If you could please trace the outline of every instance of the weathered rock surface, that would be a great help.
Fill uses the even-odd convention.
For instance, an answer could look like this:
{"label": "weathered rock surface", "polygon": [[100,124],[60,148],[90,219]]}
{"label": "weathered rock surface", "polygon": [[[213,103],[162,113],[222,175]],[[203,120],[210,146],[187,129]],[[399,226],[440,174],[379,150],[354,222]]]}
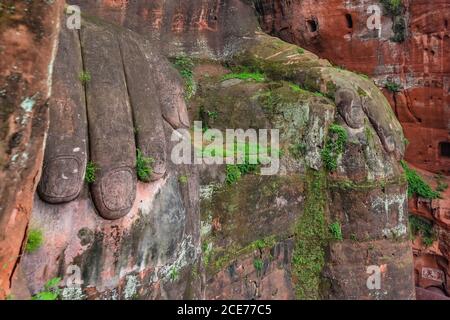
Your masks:
{"label": "weathered rock surface", "polygon": [[124,0],[111,0],[93,1],[71,0],[67,3],[79,5],[84,13],[100,17],[106,20],[133,30],[149,39],[155,40],[155,44],[161,47],[162,52],[173,54],[187,52],[194,55],[206,57],[219,57],[229,55],[237,50],[246,41],[245,36],[251,36],[258,26],[258,22],[255,18],[254,10],[243,1],[239,0],[187,0],[179,2],[175,1],[157,0],[132,1]]}
{"label": "weathered rock surface", "polygon": [[[450,159],[448,152],[449,139],[450,95],[450,62],[448,53],[450,49],[450,2],[446,0],[429,1],[425,0],[403,1],[404,9],[393,18],[385,9],[381,18],[381,30],[370,30],[367,26],[367,21],[373,12],[368,12],[369,6],[376,5],[383,8],[379,0],[349,2],[340,0],[322,1],[311,1],[257,0],[256,6],[261,16],[262,27],[264,31],[301,46],[338,65],[346,67],[350,70],[364,73],[374,78],[380,87],[384,87],[388,80],[400,85],[400,92],[394,93],[384,90],[405,130],[405,136],[410,142],[405,158],[416,166],[436,173],[441,171],[449,173]],[[395,34],[392,21],[398,18],[406,19],[405,41],[401,42],[392,41]]]}
{"label": "weathered rock surface", "polygon": [[[40,197],[35,199],[31,227],[44,231],[44,246],[25,256],[20,268],[31,294],[41,290],[46,281],[56,276],[62,277],[63,298],[200,298],[333,299],[414,299],[413,260],[407,230],[407,207],[406,186],[399,161],[403,157],[405,148],[402,129],[386,99],[371,81],[359,75],[335,68],[326,60],[258,31],[256,18],[250,6],[238,0],[212,1],[150,1],[138,2],[119,1],[79,2],[83,11],[143,34],[139,36],[120,27],[87,18],[78,39],[69,33],[62,37],[71,38],[92,78],[83,86],[69,86],[70,76],[58,75],[55,81],[68,90],[67,97],[82,97],[77,90],[85,91],[87,99],[74,100],[67,104],[68,115],[75,115],[84,102],[88,112],[78,120],[63,116],[65,126],[77,128],[87,122],[83,134],[76,130],[61,144],[71,146],[72,140],[87,135],[86,144],[59,150],[53,141],[57,127],[50,126],[46,165],[61,156],[73,155],[75,148],[86,148],[86,156],[75,156],[82,164],[93,158],[102,165],[98,182],[90,188],[80,180],[81,171],[62,175],[69,165],[46,167]],[[244,174],[231,185],[224,181],[228,168],[224,166],[202,166],[199,178],[195,166],[178,166],[167,160],[175,142],[169,142],[174,129],[189,127],[188,109],[192,120],[202,119],[212,128],[280,129],[280,173],[274,176]],[[194,77],[197,87],[186,109],[180,78],[145,38],[159,40],[164,53],[176,57],[181,52],[204,59],[195,60]],[[161,175],[148,184],[137,183],[132,169],[136,148],[153,141],[146,150],[163,164],[165,156],[159,156],[165,140],[166,164],[160,166]],[[263,80],[222,79],[230,71],[263,73]],[[367,285],[369,266],[377,266],[381,277],[381,289],[372,290]],[[98,185],[113,190],[116,211],[104,207],[105,199]],[[149,109],[153,112],[143,115],[145,137],[139,138],[140,127],[133,131],[134,120]],[[107,179],[118,167],[128,171],[131,184],[122,177]],[[164,136],[157,130],[146,131],[147,121],[164,126]],[[79,271],[82,282],[80,290],[70,286]],[[343,147],[325,157],[324,151],[339,143]],[[153,87],[144,76],[147,68],[152,70]],[[89,36],[95,33],[104,46],[99,48]],[[71,179],[76,187],[70,188],[60,180]],[[128,65],[123,56],[128,55],[138,66]],[[111,55],[105,55],[104,48],[117,48]],[[199,191],[201,179],[201,219],[199,213]],[[61,55],[76,64],[79,58]],[[116,76],[103,77],[104,68]],[[51,204],[54,195],[59,197],[59,204]],[[160,115],[153,103],[160,102]],[[54,106],[61,97],[54,95]]]}
{"label": "weathered rock surface", "polygon": [[[415,166],[436,173],[449,174],[450,160],[448,151],[449,139],[450,96],[449,85],[450,62],[448,53],[450,49],[450,36],[448,22],[450,18],[450,1],[402,1],[403,5],[396,14],[388,11],[379,1],[354,1],[350,3],[341,0],[323,1],[306,1],[296,2],[277,0],[258,0],[256,4],[263,30],[290,42],[306,48],[338,65],[346,67],[350,70],[364,73],[374,78],[379,87],[384,87],[390,82],[391,91],[385,88],[384,91],[404,129],[405,135],[409,142],[405,158]],[[443,199],[432,200],[414,199],[410,200],[410,212],[416,214],[435,222],[437,231],[440,235],[448,233],[448,192],[442,194]],[[420,242],[415,244],[416,268],[418,276],[429,259],[427,255],[431,249],[424,247]],[[375,12],[368,10],[370,5],[377,5],[383,9],[381,19],[381,30],[370,30],[367,26],[368,19]],[[441,269],[446,273],[449,256],[436,249],[434,253],[446,261]],[[396,29],[394,21],[406,21],[404,33],[401,29]],[[399,41],[398,34],[404,36],[404,41]],[[436,267],[431,263],[427,266],[432,269]],[[417,284],[426,287],[420,280]],[[421,173],[426,176],[431,176],[425,172]],[[395,82],[399,87],[392,86]]]}
{"label": "weathered rock surface", "polygon": [[39,178],[42,162],[45,136],[48,124],[48,107],[46,103],[52,89],[51,77],[54,57],[56,52],[59,27],[59,16],[62,11],[63,0],[48,2],[2,1],[0,7],[0,168],[0,300],[9,294],[12,277],[21,256],[32,206],[34,191]]}
{"label": "weathered rock surface", "polygon": [[[31,294],[39,292],[50,278],[61,277],[62,299],[178,299],[195,297],[197,283],[191,284],[191,273],[199,257],[198,175],[193,167],[174,165],[165,161],[172,147],[171,137],[173,131],[187,123],[186,107],[182,98],[183,88],[179,77],[168,61],[158,55],[144,39],[125,29],[97,21],[84,20],[81,31],[61,29],[60,45],[55,65],[54,82],[57,89],[50,99],[51,120],[44,164],[44,174],[39,187],[40,198],[35,199],[30,228],[43,231],[44,245],[35,252],[26,254],[21,265],[21,270],[25,277]],[[137,181],[135,165],[137,148],[145,156],[154,159],[153,174],[145,184]],[[84,180],[87,161],[93,161],[98,168],[95,180],[90,188]],[[158,88],[156,81],[162,77],[174,89],[169,96],[159,93],[169,87]],[[90,75],[83,83],[79,78],[80,74]],[[182,183],[181,176],[189,177]]]}
{"label": "weathered rock surface", "polygon": [[[262,34],[258,34],[226,64],[236,70],[247,68],[265,73],[265,81],[224,81],[220,72],[203,73],[207,66],[198,66],[198,90],[190,104],[193,119],[207,113],[207,126],[217,128],[271,128],[280,130],[281,167],[279,175],[271,177],[247,175],[230,185],[214,179],[203,181],[202,220],[204,262],[206,270],[206,285],[205,294],[206,298],[271,299],[319,299],[414,299],[413,266],[407,231],[407,208],[406,185],[398,162],[404,149],[401,129],[386,99],[371,81],[352,73],[334,68],[328,62],[288,44]],[[337,168],[331,173],[326,172],[322,154],[332,125],[343,127],[348,136],[344,151],[338,158]],[[372,265],[380,266],[383,290],[368,290],[366,268]],[[342,231],[342,239],[336,239],[329,230],[333,223],[338,223]],[[346,102],[340,92],[353,96]],[[348,111],[348,103],[358,111]]]}
{"label": "weathered rock surface", "polygon": [[[418,287],[434,291],[435,295],[450,296],[450,285],[448,281],[450,272],[450,266],[449,261],[450,253],[449,249],[450,203],[450,192],[447,188],[441,195],[442,199],[426,199],[419,197],[414,197],[409,200],[409,212],[416,217],[420,217],[430,227],[432,243],[426,243],[423,234],[417,234],[413,242],[413,250],[415,258],[415,280]],[[419,171],[424,178],[432,187],[436,188],[439,181],[440,183],[448,185],[449,181],[448,177],[440,177],[438,179],[433,175],[425,171]],[[423,296],[426,293],[422,292]]]}

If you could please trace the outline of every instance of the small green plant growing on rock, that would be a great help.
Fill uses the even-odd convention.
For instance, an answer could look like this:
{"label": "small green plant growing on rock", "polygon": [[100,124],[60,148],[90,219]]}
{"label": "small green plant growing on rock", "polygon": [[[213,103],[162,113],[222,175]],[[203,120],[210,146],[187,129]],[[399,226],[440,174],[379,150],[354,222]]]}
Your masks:
{"label": "small green plant growing on rock", "polygon": [[297,51],[299,54],[304,54],[305,52],[306,51],[302,48],[298,48]]}
{"label": "small green plant growing on rock", "polygon": [[335,240],[342,241],[343,239],[342,231],[340,223],[337,221],[329,225],[329,230],[331,234]]}
{"label": "small green plant growing on rock", "polygon": [[98,169],[97,165],[92,161],[90,161],[87,163],[85,176],[85,181],[90,184],[95,182],[96,178],[96,173]]}
{"label": "small green plant growing on rock", "polygon": [[335,171],[337,168],[337,160],[339,156],[343,153],[345,149],[345,145],[347,141],[348,137],[347,131],[341,126],[336,124],[332,124],[329,129],[329,134],[324,148],[321,153],[322,159],[327,170],[330,171]]}
{"label": "small green plant growing on rock", "polygon": [[170,269],[169,274],[169,278],[171,282],[174,282],[178,280],[180,275],[179,268],[178,268],[175,266],[174,266]]}
{"label": "small green plant growing on rock", "polygon": [[36,251],[42,246],[43,242],[43,234],[41,230],[37,229],[31,229],[28,235],[25,251],[28,253],[32,253]]}
{"label": "small green plant growing on rock", "polygon": [[194,96],[196,91],[197,87],[194,77],[193,68],[194,70],[194,63],[192,59],[184,55],[176,56],[173,63],[174,67],[178,70],[185,83],[185,98],[188,100]]}
{"label": "small green plant growing on rock", "polygon": [[303,157],[306,153],[307,147],[305,143],[297,143],[295,144],[294,144],[289,147],[289,151],[292,155],[294,158],[299,159]]}
{"label": "small green plant growing on rock", "polygon": [[215,120],[218,118],[218,112],[216,111],[208,111],[207,114],[210,119]]}
{"label": "small green plant growing on rock", "polygon": [[257,72],[243,72],[239,73],[233,73],[227,74],[221,79],[224,80],[234,79],[247,80],[252,80],[258,82],[264,82],[265,80],[265,75],[261,73]]}
{"label": "small green plant growing on rock", "polygon": [[421,236],[423,244],[427,247],[431,246],[436,239],[436,235],[433,228],[433,223],[423,218],[413,215],[409,215],[409,223],[410,231],[413,236]]}
{"label": "small green plant growing on rock", "polygon": [[419,196],[423,198],[432,199],[436,199],[440,197],[440,193],[434,190],[421,178],[417,172],[409,167],[406,162],[402,160],[401,164],[404,170],[405,174],[408,184],[408,196],[411,197],[415,195]]}
{"label": "small green plant growing on rock", "polygon": [[82,71],[79,76],[79,78],[83,85],[84,85],[90,82],[91,80],[91,76],[89,72],[87,71]]}
{"label": "small green plant growing on rock", "polygon": [[326,96],[321,92],[317,91],[313,93],[315,94],[314,95],[317,97],[323,98]]}
{"label": "small green plant growing on rock", "polygon": [[385,88],[391,92],[393,93],[397,93],[401,91],[402,87],[401,85],[395,82],[388,80],[385,84]]}
{"label": "small green plant growing on rock", "polygon": [[47,282],[44,286],[44,290],[36,294],[32,297],[32,300],[57,300],[60,294],[60,290],[58,287],[59,283],[61,282],[61,278],[57,277],[53,278]]}
{"label": "small green plant growing on rock", "polygon": [[145,157],[140,149],[137,149],[136,162],[136,172],[138,177],[140,181],[145,182],[149,182],[152,174],[153,173],[152,164],[154,163],[154,159],[150,157]]}
{"label": "small green plant growing on rock", "polygon": [[389,15],[396,16],[401,14],[402,7],[403,5],[402,0],[381,0],[380,2],[382,3],[384,8]]}
{"label": "small green plant growing on rock", "polygon": [[258,274],[263,270],[264,263],[263,263],[262,259],[256,258],[258,259],[255,259],[253,263],[254,267]]}
{"label": "small green plant growing on rock", "polygon": [[237,165],[227,165],[226,168],[226,180],[227,184],[233,184],[237,182],[241,177],[241,172],[238,167]]}
{"label": "small green plant growing on rock", "polygon": [[[257,155],[259,152],[259,145],[255,146],[253,151],[249,143],[245,143],[244,147],[243,162],[244,163],[227,165],[226,168],[226,180],[227,184],[234,184],[244,175],[257,172],[260,166],[260,160],[258,155],[257,163],[250,163],[251,152],[255,151]],[[236,143],[234,145],[234,155],[237,155],[238,150],[237,149],[238,147]]]}
{"label": "small green plant growing on rock", "polygon": [[189,176],[183,175],[179,177],[179,182],[184,185],[188,183],[188,177]]}

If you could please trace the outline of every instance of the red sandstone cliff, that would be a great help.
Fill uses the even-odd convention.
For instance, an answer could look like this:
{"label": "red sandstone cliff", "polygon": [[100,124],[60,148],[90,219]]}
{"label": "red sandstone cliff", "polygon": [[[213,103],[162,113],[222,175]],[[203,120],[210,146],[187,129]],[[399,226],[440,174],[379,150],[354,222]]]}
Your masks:
{"label": "red sandstone cliff", "polygon": [[[126,217],[113,221],[102,220],[102,211],[95,209],[86,183],[77,199],[65,198],[63,204],[51,205],[48,197],[36,198],[32,224],[43,229],[47,240],[38,251],[27,255],[22,265],[32,294],[38,292],[47,279],[56,275],[65,276],[65,269],[73,264],[81,269],[84,283],[83,294],[90,298],[175,298],[200,296],[191,283],[201,283],[194,261],[202,248],[206,282],[203,295],[209,298],[311,298],[414,299],[411,247],[407,238],[406,187],[398,161],[403,155],[403,134],[384,97],[369,80],[333,67],[325,60],[256,30],[256,18],[251,8],[240,1],[76,1],[87,15],[94,15],[133,30],[153,40],[172,56],[182,52],[195,56],[228,58],[224,67],[212,59],[199,61],[194,73],[200,89],[188,106],[191,112],[204,103],[220,115],[223,127],[266,127],[267,123],[286,132],[284,139],[283,175],[266,178],[250,174],[232,186],[213,180],[222,185],[202,205],[211,210],[203,211],[202,228],[205,247],[199,245],[198,184],[194,171],[169,170],[165,177],[149,185],[138,184],[136,200]],[[104,82],[100,72],[116,72],[122,65],[129,85],[140,82],[146,60],[132,66],[126,63],[141,56],[132,55],[130,60],[119,59],[117,53],[103,56],[107,69],[95,61],[102,58],[103,49],[116,46],[115,34],[126,49],[131,38],[145,41],[123,29],[94,20],[81,32],[82,50],[93,78],[87,90]],[[167,135],[173,131],[172,112],[183,108],[179,79],[167,69],[158,82],[163,82],[162,91],[151,90],[137,100],[147,101],[148,96],[158,96],[167,103],[166,114],[162,111]],[[348,133],[350,141],[338,161],[335,174],[326,175],[320,154],[326,143],[326,134],[332,123],[337,123]],[[234,79],[222,81],[228,66],[260,68],[268,77],[261,83]],[[383,291],[370,291],[366,284],[366,266],[381,263]],[[88,119],[100,133],[105,132],[105,121],[115,113],[90,112]],[[87,107],[94,111],[105,106],[106,98],[104,90],[88,95]],[[66,167],[55,167],[43,181],[44,186],[60,179]],[[329,238],[327,223],[340,222],[342,229],[341,239]],[[143,50],[151,67],[165,65],[164,60],[154,60],[153,46]],[[131,88],[130,92],[115,90],[114,94],[131,101],[132,107],[136,109],[136,92]],[[78,86],[67,86],[64,72],[55,77],[61,87],[73,93]],[[134,129],[124,121],[127,133],[116,131],[111,141],[119,140]],[[313,232],[321,238],[307,238],[318,215],[324,218]],[[301,156],[288,147],[305,141],[305,150]],[[95,46],[94,32],[104,32],[104,46]],[[288,84],[305,87],[312,84],[309,90],[296,91]],[[67,99],[67,92],[58,92],[53,99]],[[48,190],[59,193],[65,185],[56,183],[58,188]],[[123,157],[134,157],[134,152],[122,152]],[[60,45],[61,52],[72,47]],[[352,97],[362,102],[354,106]],[[116,204],[124,200],[117,196]]]}
{"label": "red sandstone cliff", "polygon": [[45,139],[48,123],[48,108],[46,103],[51,91],[51,78],[54,57],[56,53],[59,28],[59,16],[63,9],[63,0],[51,2],[31,2],[3,1],[0,5],[0,120],[0,201],[0,300],[9,293],[12,277],[22,253],[23,245],[31,212],[34,192],[39,179]]}
{"label": "red sandstone cliff", "polygon": [[[356,1],[348,2],[340,0],[320,1],[307,0],[303,1],[260,0],[255,2],[259,13],[262,27],[265,31],[310,50],[340,66],[369,75],[375,80],[379,87],[392,87],[384,91],[404,129],[405,135],[409,142],[405,157],[412,165],[428,171],[419,171],[434,188],[437,181],[430,172],[450,174],[450,36],[450,0],[444,0],[403,0],[403,6],[396,14],[392,14],[378,1]],[[409,209],[412,214],[422,216],[435,225],[437,239],[430,248],[426,248],[419,238],[414,243],[414,252],[416,259],[416,284],[422,287],[435,287],[449,295],[449,256],[448,243],[450,226],[449,191],[442,193],[443,199],[428,200],[417,198],[409,200]],[[382,9],[381,30],[368,30],[367,21],[373,12],[368,11],[370,5],[377,5]],[[396,17],[406,20],[405,41],[394,41],[395,34],[393,24]],[[395,82],[399,87],[391,85]]]}
{"label": "red sandstone cliff", "polygon": [[[107,168],[99,174],[100,191],[94,183],[90,188],[80,179],[80,170],[66,173],[68,165],[51,166],[53,160],[62,158],[57,147],[61,145],[72,155],[85,145],[73,145],[70,140],[55,144],[58,131],[70,124],[84,126],[85,118],[53,113],[55,119],[62,118],[62,126],[50,127],[45,169],[39,196],[35,201],[31,226],[42,229],[46,240],[37,251],[27,254],[21,266],[32,294],[37,293],[49,278],[59,276],[66,278],[69,267],[79,267],[84,286],[77,292],[77,298],[170,298],[193,297],[217,298],[388,299],[414,299],[413,262],[407,231],[406,185],[398,161],[403,157],[404,145],[402,130],[385,98],[369,80],[333,67],[327,61],[259,31],[255,11],[243,1],[77,1],[86,17],[80,35],[84,66],[93,78],[85,87],[89,138],[91,145],[89,157]],[[173,58],[181,53],[202,58],[192,72],[199,86],[188,106],[193,121],[201,104],[221,116],[212,125],[224,128],[276,128],[283,131],[282,174],[270,177],[248,174],[231,186],[223,180],[224,168],[207,167],[204,171],[217,171],[216,177],[201,186],[206,193],[215,184],[207,199],[200,200],[195,191],[199,187],[194,170],[185,173],[170,167],[162,178],[149,184],[137,183],[132,167],[135,145],[142,143],[138,128],[134,142],[132,120],[123,110],[128,100],[135,111],[156,96],[160,98],[162,113],[168,135],[177,126],[172,124],[173,112],[185,106],[180,100],[179,80],[167,68],[155,82],[162,86],[156,90],[133,90],[150,78],[145,76],[145,67],[156,68],[167,63],[159,59],[153,45],[141,50],[146,60],[135,51],[131,39],[146,44],[146,40],[118,26],[129,28],[150,40]],[[321,153],[334,134],[330,130],[333,123],[348,134],[348,142],[336,158],[335,173],[327,172]],[[64,72],[67,63],[57,62],[59,72],[54,78],[61,90],[53,95],[51,103],[55,111],[81,87],[68,85],[81,69],[75,67],[76,73]],[[237,79],[223,80],[224,74],[232,72],[236,68],[258,69],[266,75],[263,82],[244,81]],[[373,290],[366,285],[368,265],[378,265],[384,288]],[[128,171],[129,184],[123,175],[107,180],[122,159]],[[113,217],[101,204],[120,207],[120,212]],[[78,55],[61,54],[60,58],[79,64]],[[342,226],[341,234],[329,234],[332,222]],[[61,41],[60,52],[73,48],[67,42]],[[64,104],[69,111],[80,105],[76,104]],[[194,264],[202,251],[203,264]],[[296,152],[291,147],[304,145],[304,150]],[[104,84],[115,88],[109,96]],[[201,180],[214,173],[201,172]],[[202,226],[202,246],[199,242],[200,222]],[[81,189],[66,181],[80,182]],[[123,89],[124,74],[129,93]],[[200,203],[202,207],[200,221],[197,208]],[[158,130],[145,135],[149,140]],[[109,103],[112,94],[118,103]],[[73,298],[66,289],[64,298]],[[52,204],[57,195],[60,199],[57,205]],[[116,196],[100,193],[105,189]],[[105,112],[106,107],[114,108],[114,112]],[[101,151],[106,144],[110,152]],[[101,19],[117,24],[112,26]]]}
{"label": "red sandstone cliff", "polygon": [[398,83],[403,88],[397,94],[384,90],[405,130],[405,135],[410,143],[406,153],[406,159],[413,164],[429,171],[450,173],[450,142],[449,129],[450,107],[450,0],[418,0],[412,1],[404,0],[404,9],[401,14],[407,22],[406,40],[400,43],[393,41],[392,17],[384,12],[381,18],[381,32],[367,29],[367,21],[372,13],[366,12],[371,4],[384,8],[378,0],[348,2],[340,0],[313,1],[257,0],[256,6],[261,16],[262,29],[289,42],[297,44],[340,66],[369,75],[382,87],[389,81]]}

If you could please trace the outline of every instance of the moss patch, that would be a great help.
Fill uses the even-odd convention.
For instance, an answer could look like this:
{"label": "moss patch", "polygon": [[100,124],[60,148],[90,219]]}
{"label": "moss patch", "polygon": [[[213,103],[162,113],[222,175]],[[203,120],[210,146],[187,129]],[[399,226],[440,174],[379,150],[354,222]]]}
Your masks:
{"label": "moss patch", "polygon": [[207,267],[208,271],[212,274],[216,273],[231,263],[231,262],[244,255],[249,254],[255,251],[260,251],[274,247],[277,242],[277,238],[274,236],[268,236],[268,237],[261,239],[255,241],[244,247],[233,246],[226,249],[227,250],[219,249],[215,249],[205,242],[202,247],[205,257],[204,262]]}
{"label": "moss patch", "polygon": [[31,229],[28,235],[27,243],[26,244],[25,251],[28,253],[32,253],[36,251],[42,246],[44,238],[43,235],[42,231],[37,229]]}
{"label": "moss patch", "polygon": [[137,148],[136,163],[136,171],[138,179],[143,182],[149,182],[152,174],[153,172],[152,164],[154,163],[154,159],[149,157],[145,157],[141,150]]}
{"label": "moss patch", "polygon": [[87,164],[86,168],[85,177],[85,181],[90,184],[91,183],[95,182],[96,178],[96,173],[98,169],[97,165],[92,161],[89,161]]}
{"label": "moss patch", "polygon": [[336,124],[332,124],[329,129],[329,134],[324,148],[321,154],[325,167],[329,171],[335,171],[337,168],[337,162],[338,158],[344,151],[345,145],[347,141],[348,137],[347,131],[341,126]]}
{"label": "moss patch", "polygon": [[417,216],[411,215],[409,217],[409,223],[411,234],[414,236],[421,236],[423,244],[428,247],[432,245],[432,244],[436,239],[436,235],[434,231],[433,224],[433,222],[427,220]]}
{"label": "moss patch", "polygon": [[197,86],[193,75],[194,63],[191,58],[184,55],[175,57],[172,61],[174,66],[179,72],[185,83],[185,98],[188,100],[194,96],[196,92]]}
{"label": "moss patch", "polygon": [[305,208],[302,216],[295,228],[295,246],[292,261],[292,270],[294,279],[296,296],[299,299],[320,299],[321,276],[322,270],[325,264],[325,248],[329,240],[325,217],[326,203],[326,176],[324,172],[317,172],[312,170],[308,172],[306,179],[306,199]]}
{"label": "moss patch", "polygon": [[231,73],[226,75],[221,79],[224,80],[232,79],[249,80],[253,80],[257,82],[264,82],[265,80],[265,75],[259,72],[242,72],[240,73]]}
{"label": "moss patch", "polygon": [[59,298],[60,294],[60,290],[58,287],[59,283],[61,282],[61,278],[57,277],[58,278],[53,278],[46,283],[43,290],[32,297],[32,300],[56,300]]}

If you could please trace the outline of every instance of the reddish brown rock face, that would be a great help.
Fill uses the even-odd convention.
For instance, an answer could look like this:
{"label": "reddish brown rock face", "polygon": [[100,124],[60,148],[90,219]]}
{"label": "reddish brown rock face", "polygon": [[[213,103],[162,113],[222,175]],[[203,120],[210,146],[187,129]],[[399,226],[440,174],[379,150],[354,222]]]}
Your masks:
{"label": "reddish brown rock face", "polygon": [[341,0],[318,1],[308,0],[303,1],[261,0],[255,4],[261,16],[262,29],[289,42],[297,44],[336,64],[373,77],[380,86],[384,86],[387,81],[392,81],[400,84],[404,88],[396,94],[384,90],[405,130],[405,134],[410,143],[406,155],[408,161],[421,168],[435,172],[443,171],[449,174],[450,162],[449,152],[450,84],[450,26],[450,0],[429,0],[403,1],[405,9],[401,15],[406,19],[408,27],[406,41],[399,43],[390,40],[394,35],[392,28],[392,18],[384,13],[381,18],[381,33],[367,28],[367,20],[371,14],[366,12],[371,4],[382,7],[379,1],[355,1],[349,2]]}
{"label": "reddish brown rock face", "polygon": [[44,139],[48,123],[48,109],[46,102],[51,91],[51,75],[53,68],[53,62],[57,47],[58,23],[63,1],[58,0],[49,4],[43,1],[35,2],[2,1],[0,18],[0,174],[0,300],[9,293],[10,281],[22,251],[33,199],[34,190],[39,178],[39,174],[43,156]]}
{"label": "reddish brown rock face", "polygon": [[[433,291],[433,296],[450,296],[450,239],[449,235],[450,217],[450,190],[448,189],[441,193],[442,199],[429,200],[416,197],[409,199],[409,211],[415,216],[419,217],[432,225],[433,238],[433,243],[426,245],[422,236],[417,235],[413,242],[413,250],[415,258],[415,280],[416,286]],[[424,178],[432,187],[436,188],[436,180],[433,175],[424,171],[419,171]],[[418,291],[418,299],[431,299],[430,292]],[[441,183],[448,184],[450,179],[442,177]]]}
{"label": "reddish brown rock face", "polygon": [[[259,32],[255,15],[251,8],[240,0],[170,1],[111,1],[79,1],[87,21],[80,32],[61,32],[54,81],[61,90],[51,96],[51,122],[39,198],[35,198],[30,227],[43,230],[44,244],[34,252],[25,255],[19,268],[30,294],[38,293],[49,278],[63,277],[63,298],[114,299],[148,299],[205,297],[209,298],[320,299],[414,299],[412,248],[407,233],[406,185],[398,161],[403,157],[404,147],[402,130],[383,94],[367,79],[338,69],[311,53]],[[214,185],[204,185],[200,220],[198,180],[207,180],[205,175],[198,177],[194,167],[165,163],[163,153],[155,159],[160,165],[151,184],[136,183],[133,169],[136,148],[169,154],[175,142],[170,139],[175,128],[190,126],[186,115],[202,105],[219,116],[211,124],[228,128],[279,128],[282,132],[282,155],[280,176],[269,177],[249,173],[232,185],[220,180],[226,171],[216,167],[209,175]],[[195,56],[226,57],[224,66],[212,58],[195,61],[198,90],[185,108],[181,79],[164,59],[160,59],[152,43],[118,25],[124,26],[150,38],[168,54],[176,55],[182,52]],[[321,151],[327,148],[333,124],[346,134],[345,149],[335,156],[336,169],[329,169]],[[89,188],[80,177],[87,159],[87,144],[72,145],[86,134],[89,141],[89,158],[100,164],[98,180]],[[223,81],[223,74],[231,72],[229,66],[259,69],[266,75],[263,82],[235,79]],[[69,85],[79,79],[65,69],[69,61],[80,72],[80,57],[92,79],[82,85]],[[380,272],[382,289],[367,286],[367,266],[376,266]],[[79,271],[83,288],[69,288],[73,267]],[[58,143],[58,128],[67,134],[73,127],[73,135]],[[153,70],[154,86],[150,85],[146,64]],[[152,106],[152,96],[159,98],[161,111]],[[315,32],[317,21],[310,18],[307,27]],[[157,128],[146,131],[151,124],[165,127],[162,136]],[[138,116],[145,120],[142,127],[132,123]],[[89,15],[101,17],[116,25],[111,25]],[[85,116],[77,113],[85,106],[88,112]],[[85,155],[72,156],[83,150]],[[145,148],[144,141],[153,142]]]}
{"label": "reddish brown rock face", "polygon": [[[383,8],[379,1],[354,1],[350,4],[341,0],[319,1],[306,0],[302,1],[261,0],[256,2],[256,7],[260,15],[260,21],[264,30],[289,42],[297,44],[340,66],[371,76],[380,87],[385,87],[387,82],[394,82],[401,85],[398,92],[383,90],[402,125],[406,137],[410,143],[406,152],[405,158],[416,167],[433,172],[450,173],[449,141],[450,117],[450,24],[450,0],[433,1],[419,0],[413,1],[403,0],[404,7],[400,15],[407,21],[406,40],[401,42],[393,41],[393,18],[384,9],[381,18],[381,30],[369,30],[367,22],[372,13],[369,9],[370,4]],[[448,241],[450,196],[448,191],[442,194],[444,199],[428,200],[415,198],[409,200],[409,209],[412,214],[419,215],[433,223],[437,238],[432,246],[426,247],[420,239],[416,239],[414,246],[416,277],[416,286],[431,288],[441,294],[448,294],[449,261]],[[420,171],[431,185],[436,186],[433,175]],[[417,298],[432,298],[429,292],[420,291]],[[434,274],[436,279],[430,281],[430,274]]]}
{"label": "reddish brown rock face", "polygon": [[[61,28],[53,78],[55,89],[48,103],[50,107],[50,123],[44,159],[43,173],[38,190],[39,196],[34,202],[30,228],[40,230],[43,236],[43,244],[34,252],[26,252],[18,269],[26,280],[29,294],[37,294],[50,278],[61,277],[61,286],[67,286],[60,295],[64,299],[163,298],[182,299],[188,286],[190,272],[197,258],[199,244],[196,169],[183,165],[175,165],[166,161],[173,144],[170,138],[176,128],[187,127],[188,121],[181,80],[176,70],[171,67],[169,61],[159,55],[145,39],[126,29],[97,20],[83,19],[81,31]],[[139,175],[139,183],[136,169],[138,156],[151,158],[152,165],[147,176]],[[84,180],[87,161],[96,164],[95,177],[89,186]],[[83,290],[70,286],[73,270],[77,270],[79,278],[84,284]],[[81,81],[80,74],[89,75],[89,80]],[[186,176],[185,184],[179,181],[178,176]],[[195,288],[193,284],[189,289],[192,296]]]}
{"label": "reddish brown rock face", "polygon": [[152,0],[133,1],[121,0],[110,0],[94,1],[72,0],[68,3],[79,5],[84,13],[91,14],[131,29],[148,38],[156,40],[157,45],[162,47],[163,51],[172,53],[185,52],[203,56],[220,56],[227,55],[235,51],[244,40],[242,36],[251,35],[258,25],[254,12],[251,7],[239,0],[224,1],[220,0],[198,0],[176,1]]}

